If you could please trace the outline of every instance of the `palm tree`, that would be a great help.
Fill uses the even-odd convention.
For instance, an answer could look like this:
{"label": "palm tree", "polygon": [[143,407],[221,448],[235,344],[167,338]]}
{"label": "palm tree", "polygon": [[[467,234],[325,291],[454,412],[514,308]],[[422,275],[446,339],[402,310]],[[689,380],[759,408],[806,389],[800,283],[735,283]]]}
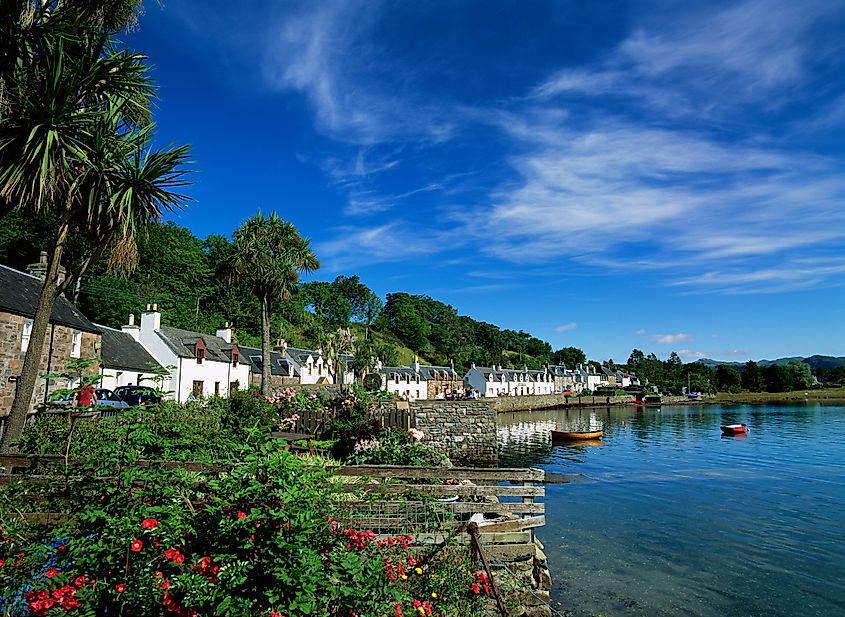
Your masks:
{"label": "palm tree", "polygon": [[[159,220],[163,212],[181,207],[187,198],[173,190],[186,184],[183,167],[187,158],[187,147],[151,151],[152,125],[149,121],[149,102],[153,90],[142,57],[115,48],[111,34],[102,24],[85,26],[85,10],[72,11],[86,3],[54,2],[43,3],[21,18],[19,57],[13,71],[5,61],[0,69],[4,96],[0,124],[0,214],[12,210],[52,214],[57,221],[47,272],[33,320],[31,336],[6,428],[0,444],[0,452],[10,452],[25,423],[39,371],[40,358],[54,301],[84,273],[108,249],[111,269],[130,272],[136,261],[135,235],[149,222]],[[65,246],[71,234],[85,238],[89,249],[83,260],[62,279],[59,272]]]}
{"label": "palm tree", "polygon": [[271,388],[270,339],[271,305],[277,301],[287,301],[296,291],[300,273],[309,273],[319,268],[319,262],[310,249],[309,241],[301,237],[294,225],[278,217],[274,212],[265,218],[260,212],[234,231],[230,261],[232,274],[248,285],[261,304],[262,335],[262,366],[261,387],[263,394],[269,395]]}

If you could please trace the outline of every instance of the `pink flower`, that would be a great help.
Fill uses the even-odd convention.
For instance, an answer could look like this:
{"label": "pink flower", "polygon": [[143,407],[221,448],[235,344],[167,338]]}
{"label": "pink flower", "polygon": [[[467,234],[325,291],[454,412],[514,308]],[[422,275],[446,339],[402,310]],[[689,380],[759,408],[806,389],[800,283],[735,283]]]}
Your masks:
{"label": "pink flower", "polygon": [[131,542],[130,548],[133,552],[137,552],[136,553],[141,551],[143,547],[143,542],[136,538]]}

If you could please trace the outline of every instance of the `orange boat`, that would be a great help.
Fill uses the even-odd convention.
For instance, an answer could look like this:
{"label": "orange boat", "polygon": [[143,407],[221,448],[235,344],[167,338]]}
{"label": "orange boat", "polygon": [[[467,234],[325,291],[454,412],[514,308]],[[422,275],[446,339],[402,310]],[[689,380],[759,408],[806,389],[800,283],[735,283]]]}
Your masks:
{"label": "orange boat", "polygon": [[747,424],[733,424],[731,425],[724,425],[720,427],[723,435],[731,436],[736,435],[746,435],[748,431]]}
{"label": "orange boat", "polygon": [[566,432],[551,430],[552,441],[563,441],[586,440],[596,440],[601,438],[603,433],[601,430],[595,431],[584,431]]}

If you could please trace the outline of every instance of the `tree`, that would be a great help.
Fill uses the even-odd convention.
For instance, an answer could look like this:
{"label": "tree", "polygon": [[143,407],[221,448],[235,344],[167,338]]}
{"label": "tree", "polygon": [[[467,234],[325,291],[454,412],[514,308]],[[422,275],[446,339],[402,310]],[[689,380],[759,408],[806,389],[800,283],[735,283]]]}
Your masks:
{"label": "tree", "polygon": [[637,349],[633,349],[627,361],[627,367],[632,370],[640,368],[645,358],[644,354],[641,350]]}
{"label": "tree", "polygon": [[574,369],[577,364],[586,364],[587,359],[585,353],[579,348],[569,346],[556,351],[553,356],[554,364],[563,365],[570,369]]}
{"label": "tree", "polygon": [[[53,217],[55,225],[48,249],[48,268],[33,320],[31,335],[5,432],[0,443],[0,452],[9,452],[22,431],[38,375],[42,351],[54,302],[108,249],[110,268],[116,272],[130,272],[137,260],[136,236],[147,223],[159,219],[164,211],[180,208],[187,198],[173,190],[186,184],[184,178],[187,147],[153,151],[151,147],[153,125],[149,121],[149,102],[154,91],[142,57],[119,48],[113,36],[115,29],[134,20],[138,2],[91,3],[53,1],[36,3],[16,2],[21,10],[10,29],[13,41],[5,41],[5,54],[0,61],[0,75],[5,96],[0,117],[0,215],[16,210]],[[60,269],[66,245],[77,234],[89,243],[84,259],[62,279]]]}
{"label": "tree", "polygon": [[789,376],[789,380],[791,384],[791,389],[807,389],[813,387],[813,376],[809,365],[803,362],[796,360],[792,360],[786,364],[785,369]]}
{"label": "tree", "polygon": [[785,367],[777,364],[771,364],[764,369],[763,372],[767,392],[787,392],[793,389],[792,385],[791,374]]}
{"label": "tree", "polygon": [[294,225],[278,217],[274,211],[266,218],[259,212],[235,231],[233,237],[233,248],[230,261],[232,274],[248,285],[261,304],[262,346],[262,369],[261,388],[264,395],[269,395],[271,387],[270,340],[271,306],[276,301],[286,302],[298,289],[299,274],[312,272],[319,268],[319,262],[310,249],[310,242],[301,236]]}
{"label": "tree", "polygon": [[751,392],[762,392],[766,387],[766,385],[763,373],[759,366],[756,362],[749,360],[745,365],[742,377],[742,386]]}
{"label": "tree", "polygon": [[742,381],[742,376],[738,370],[728,365],[720,365],[716,367],[714,379],[716,386],[719,391],[735,393],[741,389]]}

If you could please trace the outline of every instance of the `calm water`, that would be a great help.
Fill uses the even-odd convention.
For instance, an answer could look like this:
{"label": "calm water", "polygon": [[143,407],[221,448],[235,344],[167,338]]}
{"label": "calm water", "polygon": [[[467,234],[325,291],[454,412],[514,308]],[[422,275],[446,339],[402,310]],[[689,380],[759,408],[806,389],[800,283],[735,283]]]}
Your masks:
{"label": "calm water", "polygon": [[[499,419],[500,466],[542,466],[554,483],[546,484],[547,525],[537,532],[547,551],[554,587],[551,597],[576,615],[815,616],[845,615],[845,406],[812,404],[786,406],[670,407],[638,413],[631,409],[578,410],[504,414]],[[581,430],[598,425],[605,431],[601,446],[551,446],[548,432],[557,425],[562,430]],[[746,438],[722,438],[720,424],[746,422],[751,430]]]}

